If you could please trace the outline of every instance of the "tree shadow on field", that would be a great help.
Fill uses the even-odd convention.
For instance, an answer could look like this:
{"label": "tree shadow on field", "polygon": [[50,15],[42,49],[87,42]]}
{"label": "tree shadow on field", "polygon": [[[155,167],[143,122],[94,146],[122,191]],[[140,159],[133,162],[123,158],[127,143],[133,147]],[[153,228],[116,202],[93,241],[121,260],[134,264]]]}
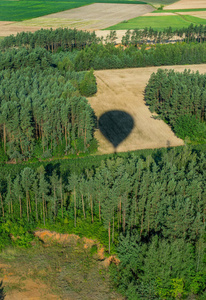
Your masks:
{"label": "tree shadow on field", "polygon": [[0,300],[4,300],[6,296],[5,291],[4,293],[3,281],[0,281]]}
{"label": "tree shadow on field", "polygon": [[128,137],[134,127],[134,121],[133,117],[129,114],[123,111],[117,110],[111,110],[101,115],[99,119],[98,126],[101,132],[105,137],[113,146],[115,151],[114,151],[116,154],[116,149],[119,145],[121,143]]}

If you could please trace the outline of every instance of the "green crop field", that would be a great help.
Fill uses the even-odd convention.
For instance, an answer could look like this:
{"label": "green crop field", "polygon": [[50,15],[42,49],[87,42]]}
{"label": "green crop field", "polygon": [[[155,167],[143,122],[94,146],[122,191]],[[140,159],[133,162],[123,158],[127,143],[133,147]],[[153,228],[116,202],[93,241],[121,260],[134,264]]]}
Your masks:
{"label": "green crop field", "polygon": [[[79,7],[90,4],[95,3],[95,1],[89,0],[82,0],[78,1],[68,0],[69,1],[63,0],[47,0],[43,1],[35,0],[20,0],[18,1],[0,0],[0,21],[21,21],[38,17],[70,9]],[[98,3],[126,3],[126,4],[130,3],[135,4],[146,4],[142,1],[118,0],[99,0]]]}
{"label": "green crop field", "polygon": [[176,29],[186,27],[188,27],[191,23],[196,24],[201,24],[206,25],[206,19],[203,19],[187,15],[181,16],[177,15],[175,16],[155,16],[139,17],[131,19],[127,22],[125,21],[116,25],[115,25],[105,29],[110,30],[124,30],[135,29],[137,28],[142,29],[146,27],[151,27],[156,30],[162,30],[171,26],[172,28]]}

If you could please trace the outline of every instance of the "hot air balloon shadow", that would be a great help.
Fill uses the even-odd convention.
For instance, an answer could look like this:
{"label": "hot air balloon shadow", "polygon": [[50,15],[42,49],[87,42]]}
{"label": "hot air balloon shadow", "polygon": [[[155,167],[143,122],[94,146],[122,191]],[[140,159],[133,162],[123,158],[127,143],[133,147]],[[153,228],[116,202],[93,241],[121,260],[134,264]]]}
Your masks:
{"label": "hot air balloon shadow", "polygon": [[98,126],[101,132],[108,141],[112,144],[114,148],[114,152],[116,153],[116,149],[119,145],[121,143],[128,137],[134,127],[134,120],[131,115],[123,111],[117,110],[111,110],[101,115],[98,122]]}

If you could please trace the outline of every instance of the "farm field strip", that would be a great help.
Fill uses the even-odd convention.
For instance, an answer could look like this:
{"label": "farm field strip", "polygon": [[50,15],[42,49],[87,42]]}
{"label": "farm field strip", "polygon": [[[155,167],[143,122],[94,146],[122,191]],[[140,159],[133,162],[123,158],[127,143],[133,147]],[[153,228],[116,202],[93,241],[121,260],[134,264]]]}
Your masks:
{"label": "farm field strip", "polygon": [[162,14],[158,16],[152,14],[149,16],[142,16],[135,18],[131,19],[127,22],[122,22],[113,26],[106,28],[108,30],[120,30],[137,29],[135,28],[143,29],[146,27],[151,27],[156,30],[162,30],[166,28],[171,27],[174,29],[180,29],[178,28],[188,27],[191,23],[196,24],[201,24],[205,25],[206,23],[204,19],[193,16],[188,15],[188,12],[187,15],[183,15],[185,16],[175,14],[173,15],[168,15]]}
{"label": "farm field strip", "polygon": [[151,12],[154,8],[148,5],[128,4],[121,4],[99,3],[86,6],[53,14],[46,16],[20,22],[0,22],[0,36],[6,36],[12,34],[17,34],[17,32],[25,31],[29,31],[33,32],[39,29],[44,28],[54,28],[63,27],[92,30],[101,29],[111,26],[120,22],[126,20],[142,15],[148,12]]}
{"label": "farm field strip", "polygon": [[[68,1],[60,0],[47,0],[43,1],[37,0],[12,1],[0,0],[0,8],[1,6],[0,15],[0,21],[21,21],[39,17],[54,13],[63,11],[80,7],[95,3],[95,1],[89,0],[82,0],[78,1],[66,0]],[[98,3],[118,3],[131,4],[130,0],[99,0]],[[146,4],[145,2],[141,1],[132,1],[132,4]]]}
{"label": "farm field strip", "polygon": [[204,0],[181,0],[179,1],[169,5],[165,6],[164,9],[191,9],[206,8],[206,1]]}
{"label": "farm field strip", "polygon": [[[131,133],[117,148],[117,152],[123,152],[141,149],[158,148],[170,146],[179,146],[185,144],[182,140],[176,137],[168,125],[161,120],[156,120],[151,116],[153,115],[145,104],[144,99],[144,89],[152,73],[157,71],[160,67],[151,67],[147,68],[143,68],[114,70],[107,70],[95,71],[95,75],[97,80],[98,93],[94,96],[88,99],[98,118],[104,113],[113,110],[121,110],[129,114],[133,117],[135,124]],[[99,153],[102,154],[111,153],[115,151],[111,143],[97,130],[95,135],[99,142]],[[178,66],[173,66],[161,67],[164,69],[173,69],[181,72],[186,69],[190,69],[196,72],[205,73],[206,65],[202,64],[203,65]]]}

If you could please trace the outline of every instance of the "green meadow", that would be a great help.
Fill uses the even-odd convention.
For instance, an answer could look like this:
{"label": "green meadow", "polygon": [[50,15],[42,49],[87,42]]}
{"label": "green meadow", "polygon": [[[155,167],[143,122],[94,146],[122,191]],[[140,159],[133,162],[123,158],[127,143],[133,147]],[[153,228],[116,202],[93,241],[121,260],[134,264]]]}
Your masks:
{"label": "green meadow", "polygon": [[187,15],[181,16],[178,15],[174,16],[155,16],[139,17],[131,19],[127,21],[124,21],[120,23],[110,27],[106,28],[108,30],[124,30],[135,29],[137,28],[142,29],[146,27],[151,27],[156,30],[162,30],[166,28],[171,27],[174,29],[180,29],[178,28],[188,27],[191,23],[200,25],[201,24],[206,25],[206,19],[203,19]]}
{"label": "green meadow", "polygon": [[[70,9],[79,7],[90,4],[95,3],[95,1],[87,0],[75,1],[71,0],[65,1],[67,0],[47,0],[43,1],[35,0],[22,0],[16,1],[4,0],[0,0],[0,21],[21,21],[38,17]],[[98,3],[124,3],[126,4],[130,3],[135,4],[146,4],[142,1],[118,0],[99,0]]]}

